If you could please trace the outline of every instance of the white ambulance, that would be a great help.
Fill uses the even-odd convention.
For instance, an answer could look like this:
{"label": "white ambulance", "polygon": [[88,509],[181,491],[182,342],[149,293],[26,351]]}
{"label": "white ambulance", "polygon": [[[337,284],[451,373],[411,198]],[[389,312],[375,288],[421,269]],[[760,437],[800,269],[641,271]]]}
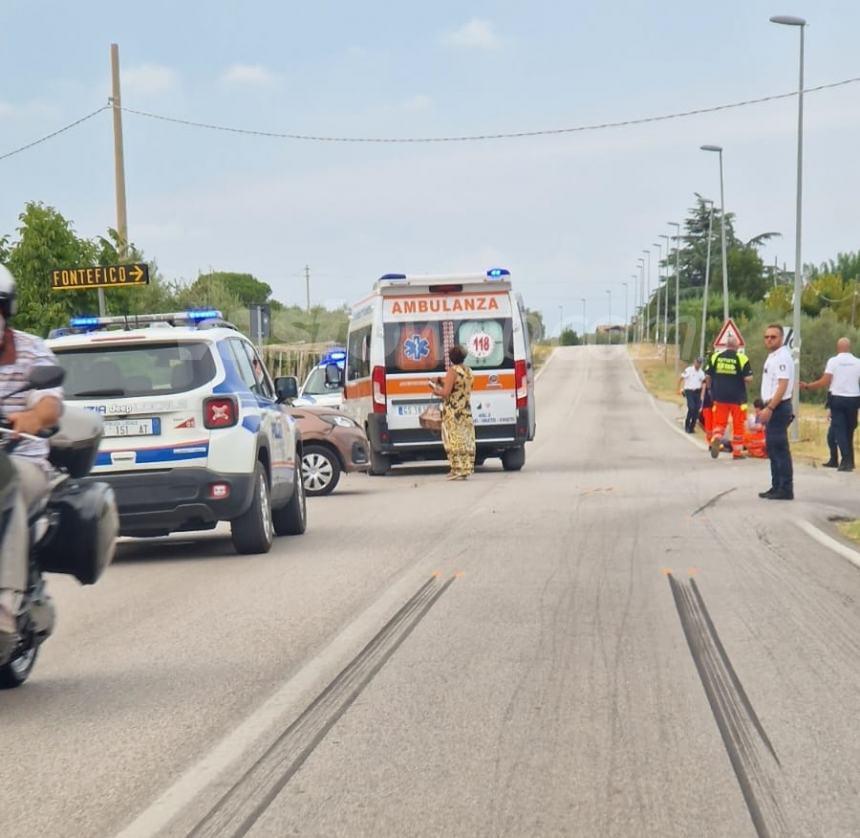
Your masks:
{"label": "white ambulance", "polygon": [[[371,444],[371,474],[385,474],[392,464],[421,460],[445,460],[440,434],[421,428],[418,417],[428,405],[440,402],[428,392],[427,379],[443,375],[450,364],[447,351],[457,343],[468,351],[466,363],[475,374],[471,402],[476,431],[478,465],[490,457],[500,457],[505,470],[520,470],[525,462],[525,443],[535,435],[534,376],[525,310],[520,296],[512,291],[509,270],[494,268],[483,274],[440,276],[385,274],[375,283],[372,293],[352,307],[348,333],[343,410],[364,427]],[[338,377],[337,368],[331,367],[331,378]]]}

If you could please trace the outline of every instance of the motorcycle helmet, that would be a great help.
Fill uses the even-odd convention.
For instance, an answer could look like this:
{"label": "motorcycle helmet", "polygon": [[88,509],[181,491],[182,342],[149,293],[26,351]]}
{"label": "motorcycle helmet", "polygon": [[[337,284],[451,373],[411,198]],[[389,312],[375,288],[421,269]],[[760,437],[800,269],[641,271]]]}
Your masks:
{"label": "motorcycle helmet", "polygon": [[15,279],[9,270],[4,266],[0,264],[0,311],[7,322],[15,315],[17,310],[16,289]]}

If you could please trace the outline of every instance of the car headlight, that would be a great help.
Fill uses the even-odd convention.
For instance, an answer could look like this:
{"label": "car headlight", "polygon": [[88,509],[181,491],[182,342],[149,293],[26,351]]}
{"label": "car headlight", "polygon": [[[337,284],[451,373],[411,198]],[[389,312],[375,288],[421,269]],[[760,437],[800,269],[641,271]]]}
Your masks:
{"label": "car headlight", "polygon": [[350,418],[343,415],[329,414],[321,415],[319,418],[331,425],[336,426],[350,428],[358,427],[356,422],[355,422]]}

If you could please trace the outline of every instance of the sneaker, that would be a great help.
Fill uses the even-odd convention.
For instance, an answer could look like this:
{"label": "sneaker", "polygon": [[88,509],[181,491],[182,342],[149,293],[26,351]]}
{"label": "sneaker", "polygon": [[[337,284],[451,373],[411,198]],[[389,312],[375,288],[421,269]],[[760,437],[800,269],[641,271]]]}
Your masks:
{"label": "sneaker", "polygon": [[711,457],[714,459],[718,458],[720,452],[721,444],[719,439],[715,439],[711,441],[709,448]]}

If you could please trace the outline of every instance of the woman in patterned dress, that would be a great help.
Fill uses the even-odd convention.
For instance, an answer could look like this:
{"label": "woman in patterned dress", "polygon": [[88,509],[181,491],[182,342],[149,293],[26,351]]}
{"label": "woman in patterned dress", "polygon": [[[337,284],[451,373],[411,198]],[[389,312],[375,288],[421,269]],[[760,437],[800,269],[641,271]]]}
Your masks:
{"label": "woman in patterned dress", "polygon": [[465,480],[474,472],[475,452],[475,429],[471,411],[470,399],[473,379],[473,374],[470,368],[463,364],[467,354],[463,347],[456,345],[449,350],[450,366],[444,378],[430,383],[432,392],[443,399],[442,411],[442,439],[451,467],[447,480]]}

